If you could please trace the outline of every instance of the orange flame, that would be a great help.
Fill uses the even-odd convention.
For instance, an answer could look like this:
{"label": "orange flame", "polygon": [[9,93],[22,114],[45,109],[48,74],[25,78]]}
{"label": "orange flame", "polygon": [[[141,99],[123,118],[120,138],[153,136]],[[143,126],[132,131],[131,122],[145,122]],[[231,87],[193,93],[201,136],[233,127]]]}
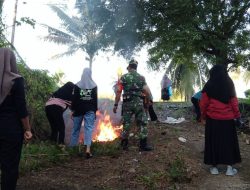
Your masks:
{"label": "orange flame", "polygon": [[122,126],[113,126],[111,122],[110,115],[109,116],[106,112],[103,114],[98,111],[97,114],[97,118],[99,118],[99,119],[96,126],[97,134],[94,138],[94,141],[102,141],[100,142],[112,141],[117,138],[119,137],[119,133],[122,128]]}

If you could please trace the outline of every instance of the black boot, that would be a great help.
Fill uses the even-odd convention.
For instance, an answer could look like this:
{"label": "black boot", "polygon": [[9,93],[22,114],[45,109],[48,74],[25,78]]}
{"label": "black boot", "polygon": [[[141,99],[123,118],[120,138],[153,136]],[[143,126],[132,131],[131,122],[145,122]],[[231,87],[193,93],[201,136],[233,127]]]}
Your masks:
{"label": "black boot", "polygon": [[147,143],[147,138],[143,138],[145,139],[141,139],[140,142],[140,146],[139,147],[140,151],[152,151],[153,149],[153,147],[149,146]]}
{"label": "black boot", "polygon": [[121,142],[121,146],[123,150],[128,150],[128,139],[122,139]]}

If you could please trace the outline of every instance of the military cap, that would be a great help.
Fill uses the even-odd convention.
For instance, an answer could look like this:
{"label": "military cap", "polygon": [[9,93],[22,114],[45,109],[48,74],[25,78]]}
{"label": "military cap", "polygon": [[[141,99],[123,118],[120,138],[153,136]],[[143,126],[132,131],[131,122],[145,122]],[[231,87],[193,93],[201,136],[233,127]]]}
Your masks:
{"label": "military cap", "polygon": [[129,65],[132,64],[134,65],[138,65],[138,62],[134,59],[133,59],[129,61]]}

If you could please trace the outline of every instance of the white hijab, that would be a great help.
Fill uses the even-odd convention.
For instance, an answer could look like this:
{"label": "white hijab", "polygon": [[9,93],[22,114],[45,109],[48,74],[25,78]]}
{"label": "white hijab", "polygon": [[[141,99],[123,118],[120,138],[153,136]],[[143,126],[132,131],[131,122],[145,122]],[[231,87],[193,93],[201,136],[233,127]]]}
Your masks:
{"label": "white hijab", "polygon": [[92,89],[96,87],[97,86],[95,82],[93,81],[92,77],[92,73],[90,69],[89,68],[85,68],[83,71],[81,78],[81,80],[76,84],[79,88],[84,89]]}

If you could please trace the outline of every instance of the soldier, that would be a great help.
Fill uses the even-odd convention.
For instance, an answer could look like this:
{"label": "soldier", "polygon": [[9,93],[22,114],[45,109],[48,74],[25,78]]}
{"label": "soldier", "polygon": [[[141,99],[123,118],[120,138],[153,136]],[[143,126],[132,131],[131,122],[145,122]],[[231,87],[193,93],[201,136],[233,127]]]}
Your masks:
{"label": "soldier", "polygon": [[123,103],[122,107],[123,125],[123,130],[121,134],[121,145],[124,150],[128,150],[128,138],[130,129],[132,124],[131,119],[134,113],[136,122],[137,127],[140,128],[140,132],[139,136],[140,140],[140,144],[139,147],[141,151],[150,151],[154,149],[147,144],[147,133],[148,135],[147,126],[147,119],[143,104],[143,98],[142,94],[144,93],[146,96],[150,97],[150,91],[146,83],[144,76],[140,75],[137,71],[137,67],[138,63],[137,61],[132,59],[129,63],[128,68],[127,66],[128,73],[122,75],[119,81],[115,99],[115,103],[114,105],[113,112],[116,113],[121,94],[123,90]]}

